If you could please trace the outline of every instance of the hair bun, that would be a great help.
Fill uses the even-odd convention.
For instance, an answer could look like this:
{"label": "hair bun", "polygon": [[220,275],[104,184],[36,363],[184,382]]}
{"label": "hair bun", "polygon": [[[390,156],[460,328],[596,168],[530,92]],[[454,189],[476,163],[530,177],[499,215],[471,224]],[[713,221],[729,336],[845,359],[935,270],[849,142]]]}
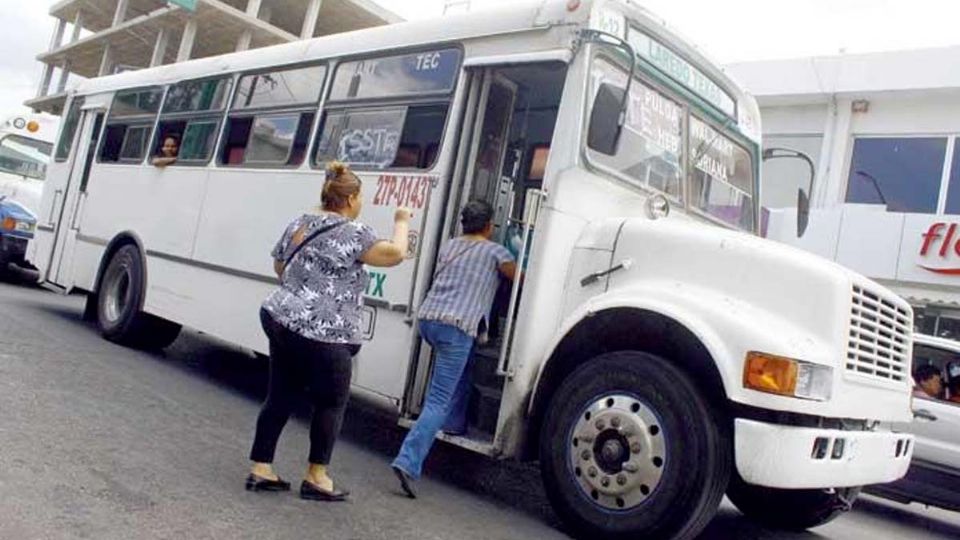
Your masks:
{"label": "hair bun", "polygon": [[326,170],[327,178],[330,179],[335,179],[341,176],[347,172],[348,168],[346,164],[342,162],[338,161],[332,161],[327,164]]}

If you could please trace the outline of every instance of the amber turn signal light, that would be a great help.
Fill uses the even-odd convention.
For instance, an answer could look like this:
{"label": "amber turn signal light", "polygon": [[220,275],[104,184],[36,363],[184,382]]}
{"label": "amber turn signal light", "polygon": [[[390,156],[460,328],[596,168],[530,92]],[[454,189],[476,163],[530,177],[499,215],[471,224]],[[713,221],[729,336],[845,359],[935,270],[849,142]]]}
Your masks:
{"label": "amber turn signal light", "polygon": [[797,362],[791,359],[758,352],[752,351],[747,353],[744,371],[744,387],[763,392],[781,395],[793,396],[796,389],[799,369]]}
{"label": "amber turn signal light", "polygon": [[11,217],[5,217],[2,222],[2,228],[6,230],[15,230],[17,225],[16,219]]}

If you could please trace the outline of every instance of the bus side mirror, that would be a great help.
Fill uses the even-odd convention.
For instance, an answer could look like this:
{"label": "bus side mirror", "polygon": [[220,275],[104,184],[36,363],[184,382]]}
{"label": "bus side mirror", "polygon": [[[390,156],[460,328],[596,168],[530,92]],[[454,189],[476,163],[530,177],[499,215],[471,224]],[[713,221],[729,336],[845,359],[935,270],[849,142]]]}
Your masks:
{"label": "bus side mirror", "polygon": [[810,202],[808,194],[801,188],[798,191],[797,216],[797,237],[799,238],[803,236],[807,228],[809,221]]}
{"label": "bus side mirror", "polygon": [[767,161],[773,159],[798,159],[804,161],[809,170],[808,188],[805,191],[802,187],[798,189],[797,204],[797,237],[800,238],[804,235],[809,223],[810,205],[810,198],[813,192],[816,173],[815,166],[810,157],[803,153],[798,151],[784,148],[765,148],[762,153],[763,161]]}
{"label": "bus side mirror", "polygon": [[620,122],[624,101],[625,89],[616,86],[608,83],[602,83],[598,91],[592,109],[588,130],[587,143],[589,148],[597,152],[607,155],[615,155],[622,128]]}

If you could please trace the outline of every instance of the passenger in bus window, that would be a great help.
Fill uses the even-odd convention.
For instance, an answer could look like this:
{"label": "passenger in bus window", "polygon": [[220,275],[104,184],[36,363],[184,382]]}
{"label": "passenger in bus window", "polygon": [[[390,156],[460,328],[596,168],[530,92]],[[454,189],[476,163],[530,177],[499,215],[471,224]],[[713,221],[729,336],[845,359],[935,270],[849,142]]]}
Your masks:
{"label": "passenger in bus window", "polygon": [[300,395],[307,393],[313,405],[310,433],[309,463],[300,490],[300,498],[327,501],[343,501],[349,493],[331,479],[327,470],[346,407],[352,374],[352,357],[359,351],[361,340],[361,300],[370,278],[363,265],[386,267],[399,265],[406,256],[410,211],[402,208],[395,211],[393,240],[379,240],[371,227],[358,221],[362,205],[361,180],[343,164],[334,163],[329,166],[322,194],[322,213],[302,215],[291,222],[273,250],[274,267],[281,284],[265,301],[260,312],[261,322],[269,340],[270,372],[268,395],[257,420],[255,437],[250,455],[253,464],[245,488],[252,491],[287,491],[291,486],[275,474],[271,465],[278,439]]}
{"label": "passenger in bus window", "polygon": [[466,410],[470,384],[468,365],[475,341],[485,341],[488,318],[500,276],[516,280],[518,270],[513,258],[506,248],[492,241],[494,209],[485,201],[470,201],[461,212],[463,235],[450,241],[441,249],[431,287],[418,313],[420,333],[435,351],[435,361],[422,412],[406,438],[391,467],[408,497],[416,498],[411,482],[420,477],[423,463],[438,431],[466,432]]}
{"label": "passenger in bus window", "polygon": [[921,397],[928,397],[938,399],[942,399],[943,395],[943,382],[940,371],[935,365],[924,364],[917,367],[914,371],[914,379],[916,385],[914,389],[914,396]]}
{"label": "passenger in bus window", "polygon": [[157,167],[163,168],[176,162],[178,158],[179,150],[179,138],[177,135],[169,134],[164,136],[163,143],[160,150],[160,154],[152,160],[152,164]]}

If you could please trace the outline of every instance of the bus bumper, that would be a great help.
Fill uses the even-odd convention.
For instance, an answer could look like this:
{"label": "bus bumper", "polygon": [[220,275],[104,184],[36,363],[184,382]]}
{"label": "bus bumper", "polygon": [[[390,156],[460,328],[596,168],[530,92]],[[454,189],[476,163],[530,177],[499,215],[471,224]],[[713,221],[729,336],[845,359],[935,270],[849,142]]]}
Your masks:
{"label": "bus bumper", "polygon": [[914,446],[912,435],[880,431],[847,431],[779,425],[744,419],[735,419],[735,444],[736,466],[742,478],[748,483],[772,488],[803,489],[850,487],[891,482],[904,476],[909,466]]}

